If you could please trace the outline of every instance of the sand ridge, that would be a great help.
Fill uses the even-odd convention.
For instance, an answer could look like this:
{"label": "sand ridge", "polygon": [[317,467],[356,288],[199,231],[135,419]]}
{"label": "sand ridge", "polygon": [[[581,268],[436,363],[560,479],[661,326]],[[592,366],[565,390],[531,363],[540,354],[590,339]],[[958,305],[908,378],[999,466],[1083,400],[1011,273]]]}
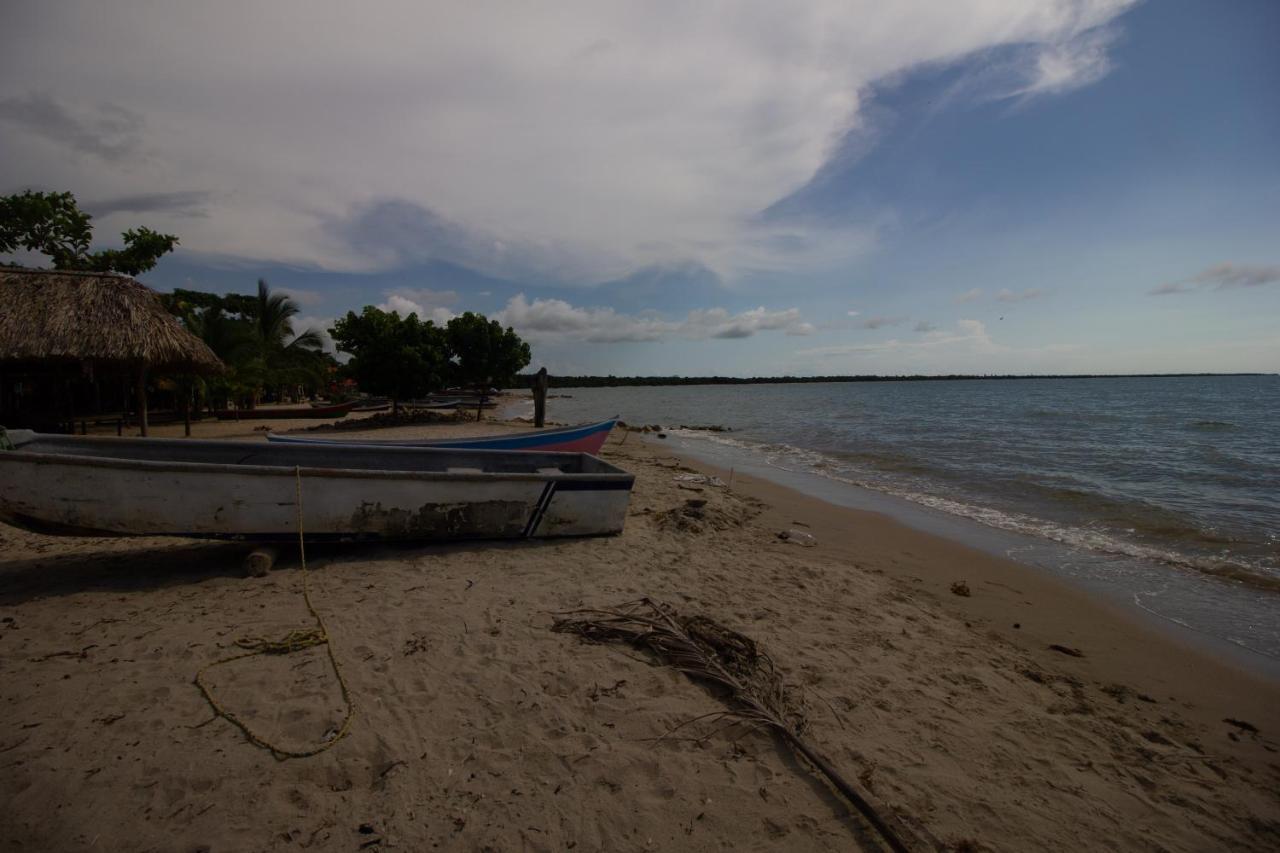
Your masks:
{"label": "sand ridge", "polygon": [[[700,468],[666,455],[660,445],[621,433],[611,439],[604,456],[638,475],[626,532],[616,538],[532,543],[308,548],[313,588],[358,705],[351,736],[317,758],[277,762],[211,713],[190,680],[200,666],[226,655],[241,634],[276,635],[307,624],[296,561],[287,559],[265,579],[241,577],[242,546],[171,540],[54,539],[0,526],[0,706],[6,710],[0,741],[0,849],[92,850],[425,850],[816,850],[856,848],[862,841],[840,800],[765,735],[729,730],[663,737],[678,725],[722,706],[704,687],[622,648],[586,644],[549,630],[554,612],[651,596],[711,617],[760,641],[787,676],[812,694],[811,738],[848,776],[857,778],[905,822],[955,849],[1273,850],[1280,835],[1277,688],[1207,664],[1175,690],[1103,650],[1129,636],[1090,610],[1091,625],[1057,615],[1050,638],[1085,651],[1081,659],[1047,650],[1033,617],[1014,639],[993,617],[1016,599],[1042,605],[1059,590],[1027,576],[1015,596],[988,582],[1018,569],[879,519],[800,500],[795,494],[739,477],[732,490],[675,479]],[[282,743],[306,748],[329,734],[343,709],[322,649],[228,665],[210,676],[223,701]],[[775,534],[799,522],[816,533],[817,547],[796,547]],[[1256,733],[1219,721],[1221,697]],[[974,590],[970,600],[951,596],[945,584],[964,577]],[[1178,653],[1153,636],[1150,654]]]}

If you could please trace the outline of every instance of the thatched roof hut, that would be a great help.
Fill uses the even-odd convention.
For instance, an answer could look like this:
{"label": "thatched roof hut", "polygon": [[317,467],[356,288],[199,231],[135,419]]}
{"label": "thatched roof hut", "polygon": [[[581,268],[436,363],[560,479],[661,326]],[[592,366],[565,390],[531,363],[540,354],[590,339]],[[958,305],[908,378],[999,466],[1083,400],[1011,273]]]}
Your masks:
{"label": "thatched roof hut", "polygon": [[[33,365],[45,371],[64,371],[61,366],[89,371],[127,372],[136,381],[139,416],[144,436],[147,432],[145,383],[148,372],[219,374],[226,368],[204,342],[184,328],[162,305],[156,292],[130,277],[108,273],[92,273],[0,267],[0,369],[11,371],[30,369]],[[13,408],[0,400],[0,412]]]}
{"label": "thatched roof hut", "polygon": [[115,274],[0,268],[0,361],[69,360],[144,365],[153,370],[169,372],[217,373],[225,369],[215,354],[164,308],[154,291],[130,277]]}

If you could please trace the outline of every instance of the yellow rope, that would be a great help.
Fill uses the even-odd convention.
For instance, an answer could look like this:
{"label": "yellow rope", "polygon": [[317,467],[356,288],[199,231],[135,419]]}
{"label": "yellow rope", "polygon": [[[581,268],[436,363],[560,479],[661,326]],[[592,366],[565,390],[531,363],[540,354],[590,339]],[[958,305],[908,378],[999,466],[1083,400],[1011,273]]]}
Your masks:
{"label": "yellow rope", "polygon": [[[215,713],[240,729],[249,741],[257,746],[268,750],[279,760],[310,757],[324,752],[336,745],[348,734],[355,715],[355,705],[343,675],[322,618],[311,601],[305,551],[302,511],[302,489],[300,467],[295,466],[298,541],[303,581],[303,595],[307,608],[318,626],[312,629],[295,629],[276,641],[261,637],[241,637],[235,644],[246,651],[208,664],[197,672],[194,681]],[[346,715],[336,734],[319,747],[301,752],[280,748],[254,732],[244,721],[220,704],[203,680],[205,673],[212,669],[235,661],[266,654],[287,654],[323,644],[338,681],[346,709]]]}

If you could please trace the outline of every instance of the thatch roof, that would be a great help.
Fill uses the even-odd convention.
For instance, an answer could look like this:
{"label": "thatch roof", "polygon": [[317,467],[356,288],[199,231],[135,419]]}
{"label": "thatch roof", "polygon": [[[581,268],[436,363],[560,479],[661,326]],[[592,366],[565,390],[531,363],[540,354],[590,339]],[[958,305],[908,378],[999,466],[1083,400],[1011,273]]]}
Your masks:
{"label": "thatch roof", "polygon": [[207,373],[223,371],[224,366],[205,343],[185,329],[163,306],[154,291],[128,276],[106,273],[89,273],[0,267],[0,361],[79,360],[149,366],[158,370]]}

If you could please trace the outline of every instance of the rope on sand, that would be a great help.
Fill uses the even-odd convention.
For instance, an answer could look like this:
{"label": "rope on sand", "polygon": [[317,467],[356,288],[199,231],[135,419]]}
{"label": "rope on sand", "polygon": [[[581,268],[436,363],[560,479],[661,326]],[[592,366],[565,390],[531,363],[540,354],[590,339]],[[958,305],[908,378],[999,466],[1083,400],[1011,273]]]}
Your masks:
{"label": "rope on sand", "polygon": [[[270,751],[277,760],[312,757],[331,749],[349,733],[355,714],[355,705],[333,649],[333,645],[321,616],[312,603],[309,586],[309,574],[306,563],[302,511],[302,485],[300,467],[295,465],[297,528],[303,584],[303,597],[307,607],[316,624],[316,628],[292,630],[279,639],[273,640],[263,637],[244,637],[237,639],[235,645],[246,651],[210,663],[197,672],[194,682],[216,715],[224,718],[239,729],[253,745]],[[321,645],[324,647],[337,679],[346,709],[345,717],[337,732],[322,745],[313,749],[300,751],[281,748],[253,731],[248,724],[218,702],[209,686],[204,681],[204,676],[209,670],[236,661],[267,654],[288,654]]]}

